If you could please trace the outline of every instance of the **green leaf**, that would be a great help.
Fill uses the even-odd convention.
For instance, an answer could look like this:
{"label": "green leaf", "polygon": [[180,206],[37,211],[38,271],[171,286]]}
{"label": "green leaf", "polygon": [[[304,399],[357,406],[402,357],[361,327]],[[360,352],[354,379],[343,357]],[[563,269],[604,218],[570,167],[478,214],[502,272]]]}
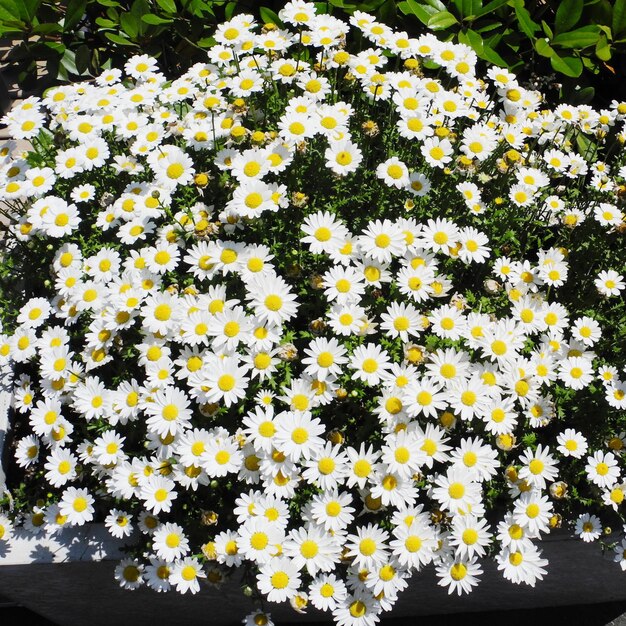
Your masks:
{"label": "green leaf", "polygon": [[177,8],[174,0],[156,0],[157,3],[166,13],[173,14],[177,13]]}
{"label": "green leaf", "polygon": [[584,0],[560,0],[556,13],[555,24],[555,29],[557,33],[562,33],[568,31],[579,22],[584,6]]}
{"label": "green leaf", "polygon": [[482,8],[482,0],[452,0],[462,20],[473,19],[476,15],[478,11]]}
{"label": "green leaf", "polygon": [[[214,12],[211,3],[207,3],[206,0],[181,0],[183,7],[185,11],[196,17],[205,18],[206,15],[210,15],[214,17]],[[228,17],[225,19],[229,19]]]}
{"label": "green leaf", "polygon": [[433,30],[442,30],[448,28],[453,25],[458,23],[458,21],[454,15],[447,11],[441,11],[430,18],[427,25]]}
{"label": "green leaf", "polygon": [[72,50],[66,49],[61,60],[61,67],[69,74],[79,74],[75,62],[75,54]]}
{"label": "green leaf", "polygon": [[439,12],[446,11],[447,8],[445,4],[440,0],[422,0],[425,2],[431,7],[437,11]]}
{"label": "green leaf", "polygon": [[62,31],[60,24],[56,23],[44,23],[42,24],[36,24],[32,29],[33,34],[43,34],[61,33]]}
{"label": "green leaf", "polygon": [[146,14],[150,12],[150,6],[147,0],[135,0],[132,5],[130,12],[138,21],[141,21],[141,17]]}
{"label": "green leaf", "polygon": [[570,77],[576,78],[580,76],[583,68],[583,64],[580,58],[568,56],[562,57],[555,53],[550,59],[551,65],[554,70]]}
{"label": "green leaf", "polygon": [[216,41],[214,37],[204,37],[206,38],[202,38],[197,41],[197,45],[202,48],[208,48],[214,45],[215,45]]}
{"label": "green leaf", "polygon": [[377,12],[377,16],[382,22],[387,23],[393,23],[396,17],[396,4],[395,0],[386,0],[383,4],[379,6]]}
{"label": "green leaf", "polygon": [[591,160],[595,160],[595,155],[597,151],[597,145],[582,132],[576,132],[576,141],[579,152],[587,158]]}
{"label": "green leaf", "polygon": [[482,52],[479,56],[490,63],[502,67],[508,67],[509,64],[489,45],[485,41]]}
{"label": "green leaf", "polygon": [[116,28],[118,27],[118,23],[109,19],[100,17],[96,19],[96,24],[101,27],[104,28]]}
{"label": "green leaf", "polygon": [[611,25],[612,33],[616,36],[626,31],[626,0],[615,0],[613,8]]}
{"label": "green leaf", "polygon": [[132,14],[128,13],[122,13],[120,16],[120,22],[123,32],[129,36],[129,38],[134,39],[136,38],[139,32],[139,22]]}
{"label": "green leaf", "polygon": [[42,3],[42,0],[20,0],[20,7],[22,11],[22,16],[30,23],[32,23],[37,14],[38,9]]}
{"label": "green leaf", "polygon": [[87,0],[69,0],[65,14],[63,25],[63,30],[68,31],[74,28],[79,23],[85,12],[87,4]]}
{"label": "green leaf", "polygon": [[440,69],[440,65],[439,65],[433,61],[427,58],[426,58],[422,60],[422,65],[427,69],[433,70],[437,70]]}
{"label": "green leaf", "polygon": [[22,13],[20,9],[16,3],[12,0],[0,0],[0,19],[4,21],[11,22],[16,22],[23,23],[22,18]]}
{"label": "green leaf", "polygon": [[106,32],[105,37],[110,41],[119,45],[137,47],[137,45],[127,39],[115,33]]}
{"label": "green leaf", "polygon": [[464,43],[472,48],[479,56],[483,53],[484,43],[483,39],[479,33],[471,29],[467,29],[466,31],[462,31],[458,33],[459,42]]}
{"label": "green leaf", "polygon": [[225,10],[225,16],[226,20],[231,20],[234,14],[234,12],[237,6],[237,2],[233,1],[227,3]]}
{"label": "green leaf", "polygon": [[543,20],[542,19],[541,24],[543,31],[548,38],[551,39],[555,36],[552,30],[547,23]]}
{"label": "green leaf", "polygon": [[565,48],[582,49],[596,44],[599,37],[599,30],[597,25],[593,24],[576,29],[556,36],[552,41],[552,45],[558,45]]}
{"label": "green leaf", "polygon": [[489,32],[498,28],[502,26],[502,22],[496,21],[492,22],[489,22],[485,25],[475,29],[477,33],[482,33]]}
{"label": "green leaf", "polygon": [[542,56],[549,58],[551,58],[555,53],[554,49],[550,45],[546,39],[536,39],[534,46],[537,52]]}
{"label": "green leaf", "polygon": [[595,88],[590,86],[575,91],[570,98],[571,104],[576,105],[587,104],[593,100],[595,93]]}
{"label": "green leaf", "polygon": [[80,45],[76,51],[75,58],[75,64],[78,74],[81,75],[87,74],[91,58],[91,53],[89,47],[86,45]]}
{"label": "green leaf", "polygon": [[273,23],[279,26],[283,26],[282,22],[276,13],[272,10],[266,7],[262,7],[259,9],[259,13],[261,20],[265,23]]}
{"label": "green leaf", "polygon": [[611,59],[612,53],[612,49],[607,39],[606,34],[602,33],[599,38],[595,48],[595,53],[598,58],[603,61],[607,61]]}
{"label": "green leaf", "polygon": [[398,7],[404,15],[414,14],[424,25],[428,25],[428,19],[437,12],[431,6],[425,7],[419,4],[414,0],[406,0],[405,2],[401,2]]}
{"label": "green leaf", "polygon": [[144,22],[151,25],[155,25],[170,24],[173,22],[173,18],[162,18],[154,14],[149,13],[142,16],[141,19]]}
{"label": "green leaf", "polygon": [[480,10],[476,12],[476,17],[481,17],[495,11],[504,5],[508,3],[508,0],[493,0],[484,6]]}
{"label": "green leaf", "polygon": [[534,40],[534,33],[541,27],[532,20],[530,14],[526,8],[525,8],[523,0],[516,0],[514,7],[516,16],[521,30],[526,34],[529,39]]}

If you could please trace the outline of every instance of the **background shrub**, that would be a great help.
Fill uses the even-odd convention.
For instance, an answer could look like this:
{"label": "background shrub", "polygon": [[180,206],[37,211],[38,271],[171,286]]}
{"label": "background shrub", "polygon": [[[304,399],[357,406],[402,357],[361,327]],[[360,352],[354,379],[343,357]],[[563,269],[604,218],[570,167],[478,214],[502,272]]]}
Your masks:
{"label": "background shrub", "polygon": [[[436,32],[440,38],[470,45],[481,59],[511,69],[532,88],[542,88],[553,101],[564,100],[575,104],[591,102],[602,105],[626,94],[626,0],[547,0],[541,3],[523,0],[370,0],[363,2],[330,0],[316,3],[318,11],[332,13],[343,18],[357,10],[373,13],[378,19],[415,36],[428,29]],[[211,35],[216,24],[238,13],[247,12],[266,22],[280,23],[276,13],[285,4],[280,0],[263,0],[263,4],[248,0],[72,0],[64,2],[52,0],[0,0],[0,34],[11,43],[0,61],[23,90],[35,93],[60,82],[92,76],[109,67],[123,67],[124,61],[134,54],[144,52],[157,57],[165,74],[170,77],[205,59],[204,50],[213,43]]]}

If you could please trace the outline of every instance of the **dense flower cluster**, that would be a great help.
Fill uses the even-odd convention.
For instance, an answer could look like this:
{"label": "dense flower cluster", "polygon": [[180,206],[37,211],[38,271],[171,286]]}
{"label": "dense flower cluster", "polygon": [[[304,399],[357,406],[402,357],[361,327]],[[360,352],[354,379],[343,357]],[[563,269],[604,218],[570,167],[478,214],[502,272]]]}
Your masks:
{"label": "dense flower cluster", "polygon": [[[613,252],[623,246],[624,216],[620,208],[626,177],[622,154],[626,102],[598,111],[586,106],[544,107],[540,93],[524,89],[508,71],[493,67],[480,79],[473,50],[425,35],[412,39],[357,11],[351,21],[363,46],[353,52],[349,25],[296,0],[279,13],[286,28],[262,27],[244,14],[219,27],[208,60],[168,83],[151,57],[135,56],[122,72],[110,69],[94,82],[53,88],[42,99],[29,98],[4,118],[14,138],[32,140],[33,151],[21,155],[10,142],[0,146],[0,198],[12,207],[8,256],[25,257],[46,276],[28,276],[21,305],[5,312],[0,359],[14,370],[15,458],[27,490],[21,509],[0,517],[0,540],[10,540],[16,518],[34,535],[102,519],[114,537],[138,540],[137,553],[115,569],[122,587],[198,592],[201,578],[218,585],[228,567],[247,567],[267,600],[330,611],[338,625],[369,626],[391,607],[412,574],[433,562],[440,584],[453,593],[469,592],[481,579],[480,559],[490,552],[507,580],[534,585],[547,571],[536,541],[565,519],[585,542],[603,534],[602,511],[621,518],[625,434],[615,429],[626,408],[624,356],[615,340],[623,319],[624,259]],[[599,429],[587,413],[589,405],[601,411]],[[626,568],[624,543],[615,558]],[[255,613],[247,623],[271,623]]]}

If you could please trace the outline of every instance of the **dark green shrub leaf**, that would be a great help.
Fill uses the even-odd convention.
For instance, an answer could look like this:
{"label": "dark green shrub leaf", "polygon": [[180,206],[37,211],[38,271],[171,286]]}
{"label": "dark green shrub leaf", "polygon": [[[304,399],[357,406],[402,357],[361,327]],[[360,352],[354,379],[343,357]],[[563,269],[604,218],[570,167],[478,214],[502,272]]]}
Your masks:
{"label": "dark green shrub leaf", "polygon": [[598,58],[603,61],[607,61],[611,59],[612,54],[612,50],[610,45],[608,42],[606,35],[602,33],[599,38],[595,49],[595,53]]}
{"label": "dark green shrub leaf", "polygon": [[121,36],[115,33],[106,32],[105,37],[110,41],[119,45],[137,47],[136,44]]}
{"label": "dark green shrub leaf", "polygon": [[482,52],[479,56],[485,60],[495,65],[502,67],[508,67],[509,64],[489,45],[485,41]]}
{"label": "dark green shrub leaf", "polygon": [[14,22],[18,23],[23,24],[21,12],[14,0],[0,0],[0,19],[4,21],[10,22]]}
{"label": "dark green shrub leaf", "polygon": [[178,11],[174,0],[156,0],[157,4],[167,13],[174,14]]}
{"label": "dark green shrub leaf", "polygon": [[228,20],[232,19],[234,13],[237,6],[237,2],[236,1],[232,1],[227,3],[225,10],[225,18]]}
{"label": "dark green shrub leaf", "polygon": [[125,34],[126,34],[132,39],[136,38],[138,34],[139,30],[139,21],[132,14],[128,13],[122,13],[120,16],[120,23],[123,30]]}
{"label": "dark green shrub leaf", "polygon": [[459,41],[468,45],[475,51],[477,55],[481,55],[483,51],[484,45],[483,39],[479,33],[471,29],[466,29],[468,30],[459,32],[458,37]]}
{"label": "dark green shrub leaf", "polygon": [[66,79],[68,74],[79,74],[76,66],[75,59],[75,53],[71,50],[65,49],[64,53],[61,59],[61,66],[59,69],[64,69],[67,74],[64,76]]}
{"label": "dark green shrub leaf", "polygon": [[583,64],[580,58],[568,56],[562,57],[555,53],[550,59],[551,65],[554,70],[567,76],[575,78],[580,76],[583,68]]}
{"label": "dark green shrub leaf", "polygon": [[87,0],[69,0],[65,13],[63,24],[63,30],[67,31],[71,30],[79,23],[85,12],[87,4]]}
{"label": "dark green shrub leaf", "polygon": [[277,25],[282,26],[282,22],[276,13],[270,9],[266,7],[262,7],[259,9],[259,13],[261,20],[265,23],[273,23]]}
{"label": "dark green shrub leaf", "polygon": [[403,13],[402,5],[406,5],[407,8],[406,15],[411,13],[417,17],[424,25],[428,25],[428,20],[437,13],[437,10],[428,5],[425,6],[420,4],[414,0],[407,0],[398,6]]}
{"label": "dark green shrub leaf", "polygon": [[207,48],[215,44],[216,43],[214,37],[204,37],[206,38],[202,38],[197,41],[197,45],[202,48]]}
{"label": "dark green shrub leaf", "polygon": [[476,12],[476,17],[481,17],[495,11],[504,5],[508,3],[508,0],[493,0],[484,6],[480,10]]}
{"label": "dark green shrub leaf", "polygon": [[428,26],[433,30],[442,30],[448,28],[453,25],[458,23],[457,19],[454,15],[447,11],[441,11],[430,18],[428,22]]}
{"label": "dark green shrub leaf", "polygon": [[23,16],[29,23],[33,22],[42,3],[42,0],[21,0],[20,2],[21,8],[23,12]]}
{"label": "dark green shrub leaf", "polygon": [[595,94],[595,89],[590,86],[585,88],[574,91],[570,99],[572,104],[576,105],[587,104],[591,102]]}
{"label": "dark green shrub leaf", "polygon": [[498,21],[493,21],[495,22],[486,22],[488,23],[474,30],[479,33],[483,33],[491,31],[496,29],[502,26],[502,22]]}
{"label": "dark green shrub leaf", "polygon": [[555,25],[555,29],[557,33],[560,33],[568,31],[577,24],[582,14],[584,6],[584,0],[562,0],[559,4],[556,14]]}
{"label": "dark green shrub leaf", "polygon": [[476,0],[453,0],[455,6],[462,20],[471,19],[475,17],[477,13],[482,7],[482,0],[474,1]]}
{"label": "dark green shrub leaf", "polygon": [[59,55],[62,55],[65,51],[65,47],[63,43],[52,41],[47,41],[43,43],[45,47],[50,49],[55,53]]}
{"label": "dark green shrub leaf", "polygon": [[78,74],[82,75],[87,74],[91,59],[91,53],[89,47],[86,45],[80,45],[76,51],[75,56],[75,66]]}
{"label": "dark green shrub leaf", "polygon": [[32,34],[47,34],[58,33],[62,32],[62,28],[61,28],[60,24],[54,23],[43,23],[41,24],[36,24],[32,29]]}
{"label": "dark green shrub leaf", "polygon": [[551,43],[554,45],[558,45],[565,48],[582,49],[596,44],[599,37],[599,30],[597,25],[592,24],[556,36]]}
{"label": "dark green shrub leaf", "polygon": [[149,13],[142,16],[141,19],[144,22],[151,25],[155,25],[170,24],[173,22],[173,18],[162,18],[154,14]]}
{"label": "dark green shrub leaf", "polygon": [[615,0],[613,8],[611,26],[614,37],[626,31],[626,0]]}
{"label": "dark green shrub leaf", "polygon": [[546,39],[537,39],[534,46],[537,52],[542,56],[549,58],[551,58],[555,53],[554,49],[550,45]]}
{"label": "dark green shrub leaf", "polygon": [[446,4],[445,4],[439,0],[423,0],[434,9],[439,12],[442,12],[447,10],[447,8]]}
{"label": "dark green shrub leaf", "polygon": [[103,28],[117,28],[118,26],[117,22],[111,20],[106,18],[104,18],[100,17],[96,19],[96,24],[99,26]]}
{"label": "dark green shrub leaf", "polygon": [[395,20],[396,16],[396,4],[395,0],[387,0],[378,8],[377,15],[378,19],[388,24],[392,24]]}
{"label": "dark green shrub leaf", "polygon": [[555,36],[552,30],[547,23],[543,20],[542,19],[541,24],[543,31],[549,39],[551,39]]}
{"label": "dark green shrub leaf", "polygon": [[528,11],[524,6],[523,0],[516,0],[514,7],[519,26],[523,33],[532,40],[534,40],[534,33],[541,27],[533,21]]}

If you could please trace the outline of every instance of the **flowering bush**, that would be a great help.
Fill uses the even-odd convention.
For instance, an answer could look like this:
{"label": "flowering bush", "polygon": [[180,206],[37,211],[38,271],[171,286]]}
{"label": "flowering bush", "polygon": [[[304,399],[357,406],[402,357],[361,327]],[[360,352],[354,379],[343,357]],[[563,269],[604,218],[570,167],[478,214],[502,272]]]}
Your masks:
{"label": "flowering bush", "polygon": [[[136,56],[127,62],[125,79],[114,69],[87,83],[51,89],[43,99],[29,98],[4,118],[15,138],[31,140],[33,151],[21,154],[10,141],[1,147],[0,193],[10,211],[1,279],[21,287],[3,292],[0,358],[14,372],[14,453],[0,535],[7,542],[17,521],[35,535],[99,520],[133,547],[114,574],[123,587],[198,592],[202,577],[217,585],[231,567],[243,568],[254,592],[270,601],[329,610],[338,624],[371,625],[391,607],[411,574],[434,562],[439,582],[452,593],[470,592],[481,577],[480,557],[491,554],[506,579],[535,586],[548,565],[534,541],[563,522],[587,542],[621,521],[626,484],[621,478],[626,421],[623,193],[626,102],[598,111],[586,106],[543,109],[541,94],[523,89],[512,74],[494,67],[479,77],[471,48],[439,41],[429,33],[413,40],[357,11],[348,25],[298,0],[287,4],[279,15],[290,30],[259,26],[244,15],[218,27],[208,61],[168,84],[150,57]],[[625,568],[625,543],[616,547],[616,560]],[[271,623],[260,612],[247,617],[248,623]]]}

